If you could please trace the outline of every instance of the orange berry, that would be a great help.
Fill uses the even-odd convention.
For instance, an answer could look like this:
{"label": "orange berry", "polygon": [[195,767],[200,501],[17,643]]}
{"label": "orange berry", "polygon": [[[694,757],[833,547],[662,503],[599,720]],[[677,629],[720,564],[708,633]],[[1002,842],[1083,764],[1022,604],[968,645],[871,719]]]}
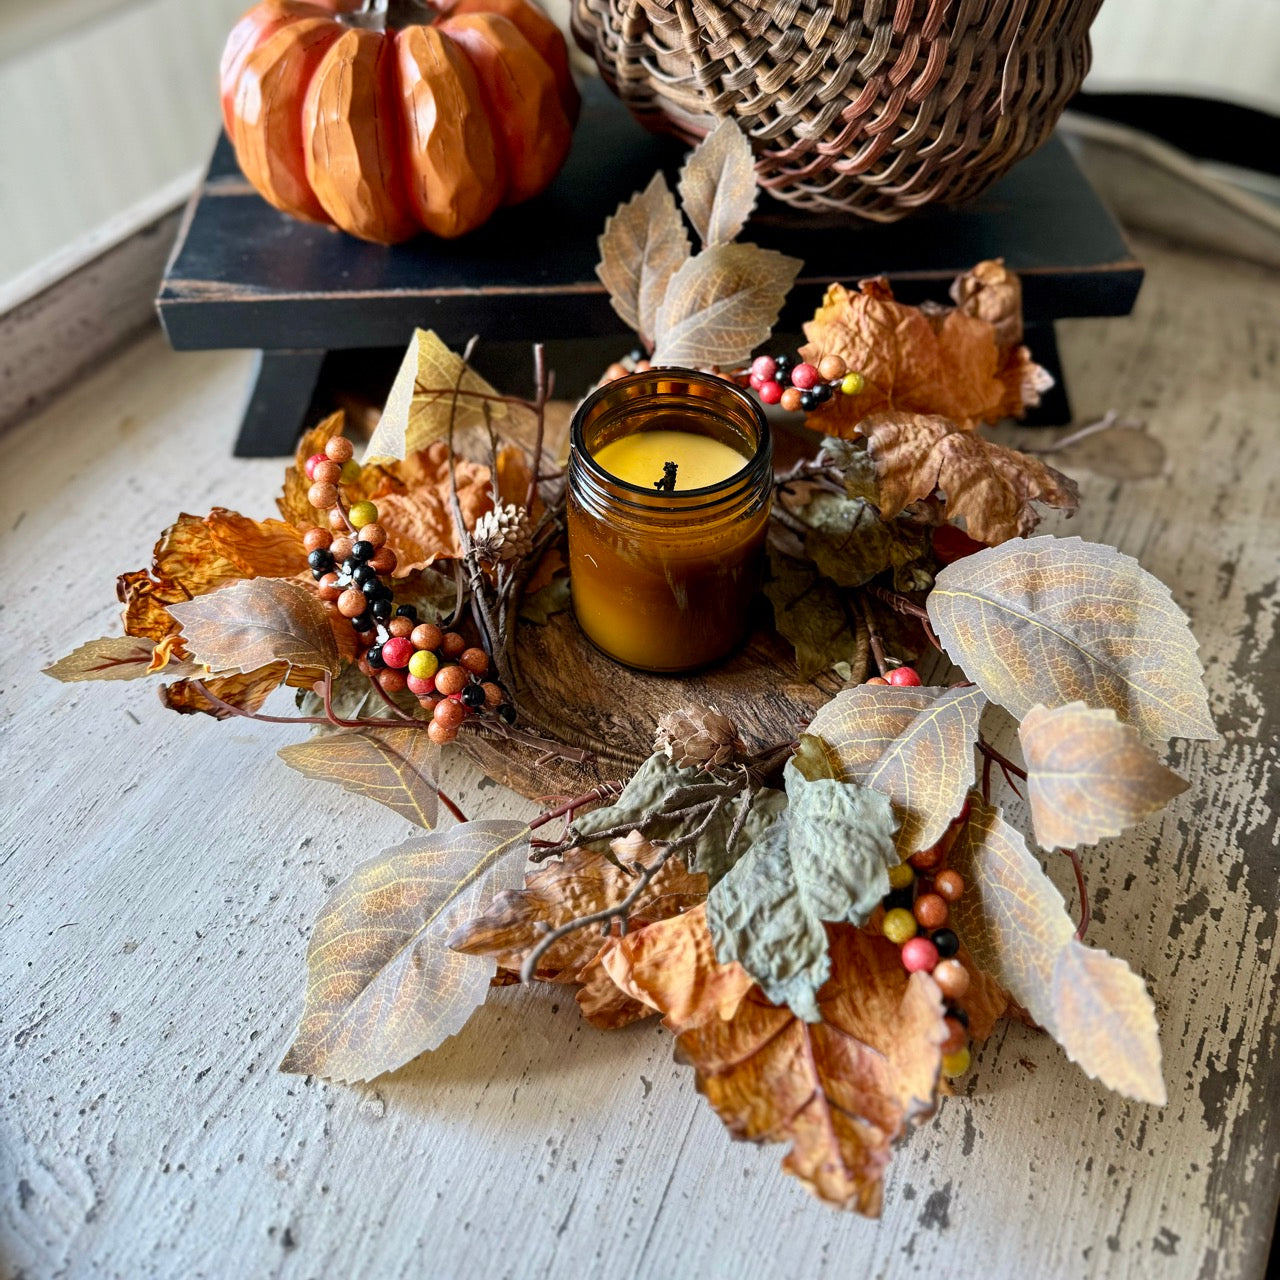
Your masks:
{"label": "orange berry", "polygon": [[452,665],[443,667],[438,671],[435,678],[437,690],[443,695],[460,694],[469,682],[469,674],[462,666]]}
{"label": "orange berry", "polygon": [[962,875],[956,871],[948,869],[936,873],[934,884],[937,893],[948,902],[952,903],[959,900],[964,891],[965,883]]}
{"label": "orange berry", "polygon": [[398,560],[395,554],[390,548],[383,546],[377,550],[367,563],[380,576],[385,576],[391,574],[397,566]]}
{"label": "orange berry", "polygon": [[967,1031],[963,1024],[953,1017],[946,1017],[945,1024],[948,1034],[941,1046],[941,1050],[944,1055],[954,1053],[965,1045],[967,1038]]}
{"label": "orange berry", "polygon": [[328,459],[335,463],[340,465],[348,461],[353,457],[354,449],[350,441],[341,436],[333,436],[326,443],[324,451]]}
{"label": "orange berry", "polygon": [[842,378],[846,372],[846,365],[843,359],[835,355],[826,355],[818,363],[818,371],[823,381],[829,382]]}
{"label": "orange berry", "polygon": [[329,572],[322,576],[318,583],[318,594],[321,600],[326,602],[337,601],[343,593],[343,588],[338,585],[336,572]]}
{"label": "orange berry", "polygon": [[344,617],[355,618],[364,613],[367,607],[367,600],[362,592],[354,588],[349,588],[341,593],[337,602],[339,611]]}
{"label": "orange berry", "polygon": [[434,651],[438,649],[443,639],[443,633],[441,629],[433,624],[423,623],[414,628],[411,634],[412,642],[417,649]]}
{"label": "orange berry", "polygon": [[469,672],[475,675],[482,676],[488,672],[489,666],[489,656],[482,648],[474,647],[465,650],[460,654],[458,660],[461,666]]}
{"label": "orange berry", "polygon": [[947,999],[956,1000],[962,997],[969,989],[971,976],[967,968],[958,959],[949,958],[938,961],[932,976]]}
{"label": "orange berry", "polygon": [[335,486],[339,483],[341,476],[341,468],[338,464],[331,461],[324,461],[314,467],[312,475],[314,482],[330,484]]}
{"label": "orange berry", "polygon": [[443,635],[440,647],[440,651],[445,658],[456,660],[467,650],[468,644],[463,636],[455,632],[448,632]]}
{"label": "orange berry", "polygon": [[330,549],[333,539],[331,531],[316,527],[307,530],[303,538],[303,546],[308,553],[318,550]]}
{"label": "orange berry", "polygon": [[920,851],[908,859],[912,866],[919,870],[929,870],[939,865],[944,855],[940,846],[936,845],[928,849]]}
{"label": "orange berry", "polygon": [[801,390],[795,387],[789,387],[783,391],[780,402],[782,409],[789,412],[798,412],[801,408]]}
{"label": "orange berry", "polygon": [[[428,735],[431,741],[441,746],[449,744],[456,740],[458,731],[456,726],[447,726],[438,719],[433,719],[428,726]],[[439,703],[436,709],[438,713],[439,706],[452,705],[446,702]]]}
{"label": "orange berry", "polygon": [[875,686],[887,686],[889,682],[881,676],[873,676],[866,680],[864,684]]}
{"label": "orange berry", "polygon": [[328,513],[327,521],[330,529],[336,532],[345,532],[347,528],[346,518],[340,508],[335,506]]}
{"label": "orange berry", "polygon": [[601,378],[601,383],[609,383],[627,375],[628,371],[625,366],[618,362],[614,362],[608,366]]}
{"label": "orange berry", "polygon": [[634,370],[636,372],[643,372],[651,370],[652,366],[651,361],[647,359],[641,359],[635,363]]}
{"label": "orange berry", "polygon": [[391,694],[399,692],[406,688],[407,678],[404,671],[390,668],[384,668],[378,672],[377,678],[379,684],[384,691]]}
{"label": "orange berry", "polygon": [[341,534],[333,539],[330,549],[336,563],[340,564],[350,556],[353,540],[349,535]]}
{"label": "orange berry", "polygon": [[391,619],[387,625],[389,634],[394,637],[409,637],[414,629],[414,625],[411,619],[402,616],[398,616]]}
{"label": "orange berry", "polygon": [[308,491],[308,500],[313,507],[322,510],[327,510],[334,507],[338,500],[338,490],[333,482],[324,482],[318,481],[311,485]]}
{"label": "orange berry", "polygon": [[433,715],[433,722],[449,729],[456,730],[466,717],[466,709],[460,702],[456,702],[446,697],[435,708]]}
{"label": "orange berry", "polygon": [[947,902],[937,893],[925,893],[917,897],[914,904],[914,914],[920,925],[929,930],[939,929],[946,923],[948,916]]}
{"label": "orange berry", "polygon": [[489,682],[481,685],[485,696],[485,706],[494,710],[506,700],[502,690],[497,684]]}
{"label": "orange berry", "polygon": [[388,538],[384,527],[377,523],[366,525],[359,530],[358,540],[367,542],[376,549],[382,547]]}

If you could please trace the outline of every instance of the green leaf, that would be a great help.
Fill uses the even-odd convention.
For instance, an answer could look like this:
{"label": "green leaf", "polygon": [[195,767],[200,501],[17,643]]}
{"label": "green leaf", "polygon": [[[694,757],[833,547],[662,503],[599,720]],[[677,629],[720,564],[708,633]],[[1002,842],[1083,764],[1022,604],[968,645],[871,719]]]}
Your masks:
{"label": "green leaf", "polygon": [[807,679],[842,662],[849,663],[854,670],[860,669],[856,625],[850,608],[835,585],[820,574],[810,561],[796,560],[770,547],[770,578],[763,589],[773,606],[776,629],[794,646],[800,677]]}
{"label": "green leaf", "polygon": [[307,955],[308,981],[303,1014],[294,1043],[280,1066],[283,1071],[349,1082],[366,1081],[398,1068],[458,1032],[485,997],[492,974],[492,962],[451,951],[446,942],[456,928],[485,911],[497,893],[521,886],[531,829],[514,821],[491,820],[462,824],[400,843],[365,863],[333,890],[314,927]]}
{"label": "green leaf", "polygon": [[568,609],[571,605],[571,595],[570,580],[567,576],[554,579],[544,587],[523,599],[520,606],[519,615],[520,619],[537,625],[546,625],[552,616]]}
{"label": "green leaf", "polygon": [[885,570],[911,565],[922,558],[929,549],[928,531],[922,525],[902,520],[884,521],[871,503],[820,490],[792,513],[810,529],[805,539],[805,552],[825,577],[846,588],[859,587]]}
{"label": "green leaf", "polygon": [[817,748],[802,752],[800,764],[789,762],[785,773],[789,807],[708,895],[707,917],[720,963],[740,962],[772,1001],[787,1004],[799,1017],[811,1022],[820,1020],[817,993],[831,972],[824,922],[864,924],[889,889],[888,869],[898,861],[893,843],[897,824],[888,797],[857,785],[820,776],[810,780],[802,770],[819,768],[823,755]]}
{"label": "green leaf", "polygon": [[982,550],[941,570],[926,603],[930,619],[949,656],[993,699],[1021,721],[1037,703],[1052,709],[1076,701],[1109,709],[1151,739],[1217,737],[1209,712],[1196,640],[1168,588],[1129,557],[1111,547],[1070,538],[1042,536]]}
{"label": "green leaf", "polygon": [[[638,769],[614,804],[592,811],[575,821],[574,830],[584,847],[593,845],[593,834],[630,823],[637,829],[643,826],[646,837],[651,840],[671,840],[694,828],[702,819],[666,818],[645,822],[665,805],[682,807],[715,797],[721,786],[701,770],[676,768],[663,753],[655,753]],[[729,841],[740,800],[729,800],[684,858],[691,871],[704,872],[713,884],[722,878],[787,805],[785,792],[763,787],[754,796],[750,812],[737,841],[729,848]]]}
{"label": "green leaf", "polygon": [[879,488],[874,464],[868,452],[865,439],[861,437],[847,440],[836,437],[825,437],[817,460],[839,469],[843,475],[847,496],[852,499],[864,499],[878,506]]}

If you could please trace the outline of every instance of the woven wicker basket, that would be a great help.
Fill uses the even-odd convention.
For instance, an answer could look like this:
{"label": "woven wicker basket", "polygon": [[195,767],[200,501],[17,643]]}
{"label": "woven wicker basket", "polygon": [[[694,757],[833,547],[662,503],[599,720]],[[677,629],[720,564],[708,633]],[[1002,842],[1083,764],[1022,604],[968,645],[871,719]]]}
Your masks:
{"label": "woven wicker basket", "polygon": [[724,116],[735,116],[754,141],[761,184],[779,199],[803,208],[849,211],[875,221],[892,221],[925,204],[962,201],[978,193],[1046,140],[1087,70],[1090,58],[1088,29],[1103,0],[715,0],[573,0],[573,30],[580,45],[594,57],[604,77],[643,124],[694,141]]}

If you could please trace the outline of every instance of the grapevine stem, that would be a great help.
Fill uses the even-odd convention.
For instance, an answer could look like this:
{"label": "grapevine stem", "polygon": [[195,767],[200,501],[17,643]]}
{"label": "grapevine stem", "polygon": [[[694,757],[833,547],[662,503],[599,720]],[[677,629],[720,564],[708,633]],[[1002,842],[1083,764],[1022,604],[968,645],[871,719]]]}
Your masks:
{"label": "grapevine stem", "polygon": [[1091,919],[1091,907],[1081,865],[1077,851],[1073,848],[1065,851],[1067,856],[1071,862],[1075,875],[1080,901],[1080,920],[1076,933],[1077,940],[1083,940]]}
{"label": "grapevine stem", "polygon": [[870,647],[880,676],[885,678],[887,671],[887,664],[882,642],[878,629],[875,624],[869,604],[864,596],[859,595],[859,603],[863,618],[868,630]]}
{"label": "grapevine stem", "polygon": [[932,627],[927,610],[903,594],[884,587],[872,585],[866,589],[898,613],[914,618],[919,622],[931,644],[941,652],[942,646]]}

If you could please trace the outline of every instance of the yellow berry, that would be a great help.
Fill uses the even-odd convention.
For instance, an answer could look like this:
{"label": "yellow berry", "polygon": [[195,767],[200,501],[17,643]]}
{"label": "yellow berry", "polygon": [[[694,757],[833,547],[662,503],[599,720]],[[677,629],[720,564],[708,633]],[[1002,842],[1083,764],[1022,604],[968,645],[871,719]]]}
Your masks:
{"label": "yellow berry", "polygon": [[970,1049],[966,1046],[942,1056],[941,1068],[943,1075],[949,1078],[954,1078],[964,1074],[969,1068],[971,1061]]}
{"label": "yellow berry", "polygon": [[360,478],[362,471],[361,465],[353,458],[349,458],[346,462],[342,464],[340,476],[342,483],[349,484],[353,483]]}
{"label": "yellow berry", "polygon": [[884,936],[896,944],[901,945],[914,937],[917,931],[917,923],[912,913],[904,908],[895,908],[885,913],[882,925]]}
{"label": "yellow berry", "polygon": [[348,517],[352,526],[358,529],[365,526],[377,523],[379,516],[378,509],[373,502],[365,500],[352,505],[348,512]]}
{"label": "yellow berry", "polygon": [[863,376],[857,372],[851,372],[844,377],[841,384],[841,390],[844,395],[857,395],[863,390],[865,383]]}
{"label": "yellow berry", "polygon": [[889,882],[892,889],[900,890],[908,888],[915,882],[915,874],[913,868],[906,862],[895,865],[889,869]]}
{"label": "yellow berry", "polygon": [[436,655],[428,650],[416,650],[409,662],[409,674],[421,679],[427,679],[433,677],[439,669],[439,660]]}

